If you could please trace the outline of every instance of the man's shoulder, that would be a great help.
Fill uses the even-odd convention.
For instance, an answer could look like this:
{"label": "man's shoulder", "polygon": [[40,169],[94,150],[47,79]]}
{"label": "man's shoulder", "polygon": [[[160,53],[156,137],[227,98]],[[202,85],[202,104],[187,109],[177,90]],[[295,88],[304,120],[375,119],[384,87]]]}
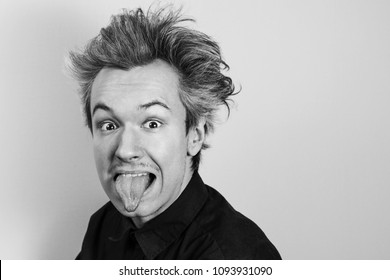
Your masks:
{"label": "man's shoulder", "polygon": [[91,215],[88,226],[87,234],[94,235],[101,233],[101,231],[107,228],[111,228],[113,222],[117,222],[120,217],[120,216],[119,212],[118,212],[110,201],[109,201],[105,204],[99,209],[94,213]]}
{"label": "man's shoulder", "polygon": [[206,185],[209,195],[208,199],[200,214],[197,222],[201,227],[203,232],[208,233],[214,239],[221,251],[225,259],[281,259],[277,250],[264,233],[254,222],[233,208],[229,203],[218,191],[211,187]]}

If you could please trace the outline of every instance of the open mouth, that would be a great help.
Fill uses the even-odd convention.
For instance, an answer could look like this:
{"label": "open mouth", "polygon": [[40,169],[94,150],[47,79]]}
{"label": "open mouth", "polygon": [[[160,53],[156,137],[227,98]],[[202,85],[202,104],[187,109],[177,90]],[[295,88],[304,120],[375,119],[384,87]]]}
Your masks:
{"label": "open mouth", "polygon": [[114,176],[115,188],[121,199],[126,211],[130,212],[134,212],[137,208],[145,191],[151,186],[154,181],[156,177],[154,174],[147,172],[133,172],[131,173],[119,173]]}
{"label": "open mouth", "polygon": [[116,181],[117,180],[119,176],[129,176],[133,178],[138,177],[144,177],[142,176],[148,177],[149,181],[153,181],[155,179],[155,175],[151,173],[147,172],[136,172],[138,173],[132,172],[127,172],[123,173],[118,173],[114,175],[114,181]]}

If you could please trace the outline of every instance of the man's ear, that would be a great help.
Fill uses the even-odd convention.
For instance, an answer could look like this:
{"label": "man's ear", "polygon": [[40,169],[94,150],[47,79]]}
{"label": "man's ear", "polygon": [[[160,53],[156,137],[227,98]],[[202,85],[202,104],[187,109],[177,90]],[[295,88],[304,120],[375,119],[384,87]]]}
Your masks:
{"label": "man's ear", "polygon": [[201,118],[198,122],[199,123],[195,126],[189,129],[188,136],[188,141],[187,154],[190,156],[194,156],[200,151],[205,140],[205,125],[206,121],[205,118]]}

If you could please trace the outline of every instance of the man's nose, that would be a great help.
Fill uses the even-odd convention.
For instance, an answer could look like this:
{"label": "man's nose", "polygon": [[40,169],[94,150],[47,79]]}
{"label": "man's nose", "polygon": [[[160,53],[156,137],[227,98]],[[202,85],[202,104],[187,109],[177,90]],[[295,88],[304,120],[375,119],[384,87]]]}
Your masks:
{"label": "man's nose", "polygon": [[114,155],[122,161],[127,162],[131,162],[140,159],[143,155],[143,149],[141,146],[141,144],[139,132],[136,132],[135,129],[124,129],[120,134],[118,139],[117,148]]}

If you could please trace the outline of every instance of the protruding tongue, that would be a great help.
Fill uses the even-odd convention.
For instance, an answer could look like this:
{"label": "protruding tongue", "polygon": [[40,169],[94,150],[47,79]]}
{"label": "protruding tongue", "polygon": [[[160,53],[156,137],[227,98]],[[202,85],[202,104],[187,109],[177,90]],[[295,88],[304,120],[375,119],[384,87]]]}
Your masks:
{"label": "protruding tongue", "polygon": [[116,190],[120,196],[124,204],[125,208],[129,213],[135,211],[139,204],[143,194],[147,187],[149,182],[149,175],[141,176],[137,176],[133,177],[129,175],[120,175],[117,179],[115,184]]}

